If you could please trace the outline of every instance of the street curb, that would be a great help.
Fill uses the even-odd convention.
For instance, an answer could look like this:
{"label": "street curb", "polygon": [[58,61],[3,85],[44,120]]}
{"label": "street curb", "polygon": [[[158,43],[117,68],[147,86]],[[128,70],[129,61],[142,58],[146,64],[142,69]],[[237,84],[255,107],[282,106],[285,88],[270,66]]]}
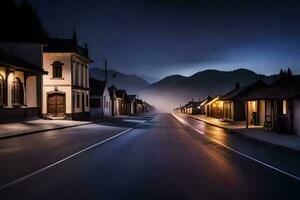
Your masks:
{"label": "street curb", "polygon": [[217,128],[222,128],[226,130],[230,133],[234,133],[235,135],[236,136],[246,138],[257,142],[263,144],[273,147],[275,147],[281,149],[285,151],[300,152],[299,150],[284,146],[277,144],[271,143],[264,140],[258,139],[260,138],[255,138],[244,134],[235,130],[211,123],[189,115],[183,115],[192,119],[193,119],[206,123],[212,126],[219,127]]}
{"label": "street curb", "polygon": [[106,118],[108,119],[94,120],[96,121],[87,122],[83,124],[73,125],[60,127],[47,129],[38,130],[34,131],[26,132],[18,134],[11,135],[5,136],[0,136],[0,140],[2,140],[18,137],[29,135],[37,133],[45,132],[50,131],[65,129],[70,128],[78,127],[87,125],[99,122],[109,121],[114,119],[118,119],[116,118]]}

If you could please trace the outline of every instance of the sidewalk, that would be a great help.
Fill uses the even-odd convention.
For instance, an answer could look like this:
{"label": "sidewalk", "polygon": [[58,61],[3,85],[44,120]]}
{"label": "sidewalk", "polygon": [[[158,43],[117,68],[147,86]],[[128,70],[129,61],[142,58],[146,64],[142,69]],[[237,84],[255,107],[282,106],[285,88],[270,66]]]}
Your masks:
{"label": "sidewalk", "polygon": [[80,126],[87,124],[93,123],[93,121],[82,121],[62,120],[50,120],[38,119],[34,119],[32,120],[31,120],[19,122],[0,124],[0,139],[3,139],[13,137],[30,134],[34,133],[60,129],[71,127]]}
{"label": "sidewalk", "polygon": [[204,115],[186,115],[193,118],[200,120],[209,124],[218,126],[223,128],[230,129],[242,129],[246,127],[245,122],[226,122],[222,121],[219,119],[211,117],[208,117]]}
{"label": "sidewalk", "polygon": [[275,145],[279,146],[298,151],[300,151],[300,137],[296,135],[281,134],[276,132],[266,131],[262,130],[262,128],[252,128],[246,129],[245,126],[245,122],[223,122],[218,119],[201,115],[186,115],[186,116],[205,122],[209,124],[227,129],[234,133],[240,134],[244,136],[264,142]]}

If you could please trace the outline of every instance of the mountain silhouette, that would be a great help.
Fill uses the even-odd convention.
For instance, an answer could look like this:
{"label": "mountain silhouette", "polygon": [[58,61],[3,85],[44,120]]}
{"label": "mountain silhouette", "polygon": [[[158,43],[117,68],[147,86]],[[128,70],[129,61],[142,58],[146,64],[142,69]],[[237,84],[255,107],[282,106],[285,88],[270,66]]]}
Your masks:
{"label": "mountain silhouette", "polygon": [[[115,70],[108,70],[108,85],[114,85],[119,89],[126,89],[128,94],[136,94],[138,93],[149,86],[149,83],[145,80],[139,77],[140,76],[126,74],[119,72]],[[104,69],[94,68],[90,68],[90,77],[92,77],[99,80],[105,80],[105,71]]]}
{"label": "mountain silhouette", "polygon": [[280,75],[273,75],[269,76],[258,74],[250,70],[246,69],[239,69],[231,71],[207,70],[196,73],[188,77],[179,75],[175,75],[169,76],[149,86],[148,88],[141,92],[140,96],[142,96],[149,102],[156,106],[162,111],[169,111],[175,107],[173,106],[177,106],[193,99],[198,100],[206,98],[208,95],[212,96],[224,94],[234,88],[236,82],[238,82],[242,86],[248,85],[260,79],[268,83],[272,82],[278,79]]}

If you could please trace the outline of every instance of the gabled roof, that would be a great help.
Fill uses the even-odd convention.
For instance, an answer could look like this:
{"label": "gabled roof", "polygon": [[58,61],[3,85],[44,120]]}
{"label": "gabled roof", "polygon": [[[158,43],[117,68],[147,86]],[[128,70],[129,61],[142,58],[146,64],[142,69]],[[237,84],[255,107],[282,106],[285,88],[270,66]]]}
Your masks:
{"label": "gabled roof", "polygon": [[143,100],[141,99],[136,99],[136,102],[139,104],[143,104]]}
{"label": "gabled roof", "polygon": [[239,98],[243,98],[244,96],[257,88],[267,85],[266,83],[261,80],[259,80],[254,83],[243,87],[239,87],[232,90],[226,94],[221,97],[220,100],[224,100],[223,101],[227,100],[231,100]]}
{"label": "gabled roof", "polygon": [[116,90],[116,94],[117,98],[121,98],[125,100],[125,101],[129,101],[128,96],[126,90]]}
{"label": "gabled roof", "polygon": [[124,90],[117,90],[116,93],[117,98],[124,98],[126,93],[126,91]]}
{"label": "gabled roof", "polygon": [[200,106],[200,102],[191,101],[185,106],[188,108],[193,107],[191,108],[196,108]]}
{"label": "gabled roof", "polygon": [[220,98],[220,96],[217,96],[209,100],[206,104],[207,105],[209,105],[219,100]]}
{"label": "gabled roof", "polygon": [[43,52],[50,53],[76,53],[82,56],[87,59],[91,62],[93,62],[89,57],[87,48],[84,48],[78,45],[76,40],[72,39],[50,39],[48,43],[48,44],[43,47]]}
{"label": "gabled roof", "polygon": [[90,91],[90,95],[98,95],[102,96],[106,87],[106,81],[103,81],[92,78],[90,78],[89,81]]}
{"label": "gabled roof", "polygon": [[44,71],[42,67],[36,66],[31,64],[24,60],[20,58],[7,53],[5,51],[1,50],[0,51],[0,65],[14,68],[19,69],[26,71],[28,71],[40,73],[46,74],[48,73]]}
{"label": "gabled roof", "polygon": [[128,98],[130,102],[133,102],[137,97],[137,95],[128,95]]}
{"label": "gabled roof", "polygon": [[111,99],[114,99],[116,96],[116,87],[113,85],[108,88]]}
{"label": "gabled roof", "polygon": [[245,98],[246,100],[265,99],[283,99],[292,98],[300,95],[300,75],[296,75],[298,76],[294,76],[280,79],[271,84],[263,86],[255,90],[248,94]]}

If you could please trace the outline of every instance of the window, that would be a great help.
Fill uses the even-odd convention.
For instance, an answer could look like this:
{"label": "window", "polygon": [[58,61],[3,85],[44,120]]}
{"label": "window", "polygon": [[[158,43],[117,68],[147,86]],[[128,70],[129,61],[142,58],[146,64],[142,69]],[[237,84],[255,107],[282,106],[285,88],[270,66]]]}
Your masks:
{"label": "window", "polygon": [[21,81],[17,78],[14,78],[12,82],[12,104],[15,105],[22,105],[23,103],[23,90]]}
{"label": "window", "polygon": [[86,98],[86,107],[89,107],[89,95],[87,93]]}
{"label": "window", "polygon": [[76,63],[74,60],[72,63],[72,84],[74,85],[76,84],[75,80],[76,82],[75,70],[76,72]]}
{"label": "window", "polygon": [[89,80],[88,75],[88,69],[86,64],[85,69],[85,85],[87,89],[88,87],[88,78]]}
{"label": "window", "polygon": [[75,63],[75,85],[78,86],[78,67],[79,63],[77,63],[79,62]]}
{"label": "window", "polygon": [[80,72],[79,74],[80,68],[80,64],[78,61],[77,63],[76,67],[77,65],[76,70],[76,78],[77,80],[76,85],[79,86],[80,84],[80,80],[81,82],[80,77]]}
{"label": "window", "polygon": [[285,115],[287,114],[287,104],[286,100],[283,100],[282,105],[283,106],[282,109],[282,114]]}
{"label": "window", "polygon": [[103,103],[103,107],[106,108],[106,96],[102,97],[104,98]]}
{"label": "window", "polygon": [[56,61],[52,64],[53,68],[53,78],[62,78],[62,65],[64,64],[59,61]]}
{"label": "window", "polygon": [[84,87],[84,81],[85,83],[84,76],[85,76],[84,73],[84,66],[85,65],[81,64],[81,86]]}
{"label": "window", "polygon": [[72,106],[74,110],[75,107],[75,93],[73,91],[72,96]]}
{"label": "window", "polygon": [[77,94],[77,108],[81,107],[80,106],[80,96],[81,95]]}
{"label": "window", "polygon": [[0,74],[0,106],[3,106],[4,102],[4,80],[2,76]]}

